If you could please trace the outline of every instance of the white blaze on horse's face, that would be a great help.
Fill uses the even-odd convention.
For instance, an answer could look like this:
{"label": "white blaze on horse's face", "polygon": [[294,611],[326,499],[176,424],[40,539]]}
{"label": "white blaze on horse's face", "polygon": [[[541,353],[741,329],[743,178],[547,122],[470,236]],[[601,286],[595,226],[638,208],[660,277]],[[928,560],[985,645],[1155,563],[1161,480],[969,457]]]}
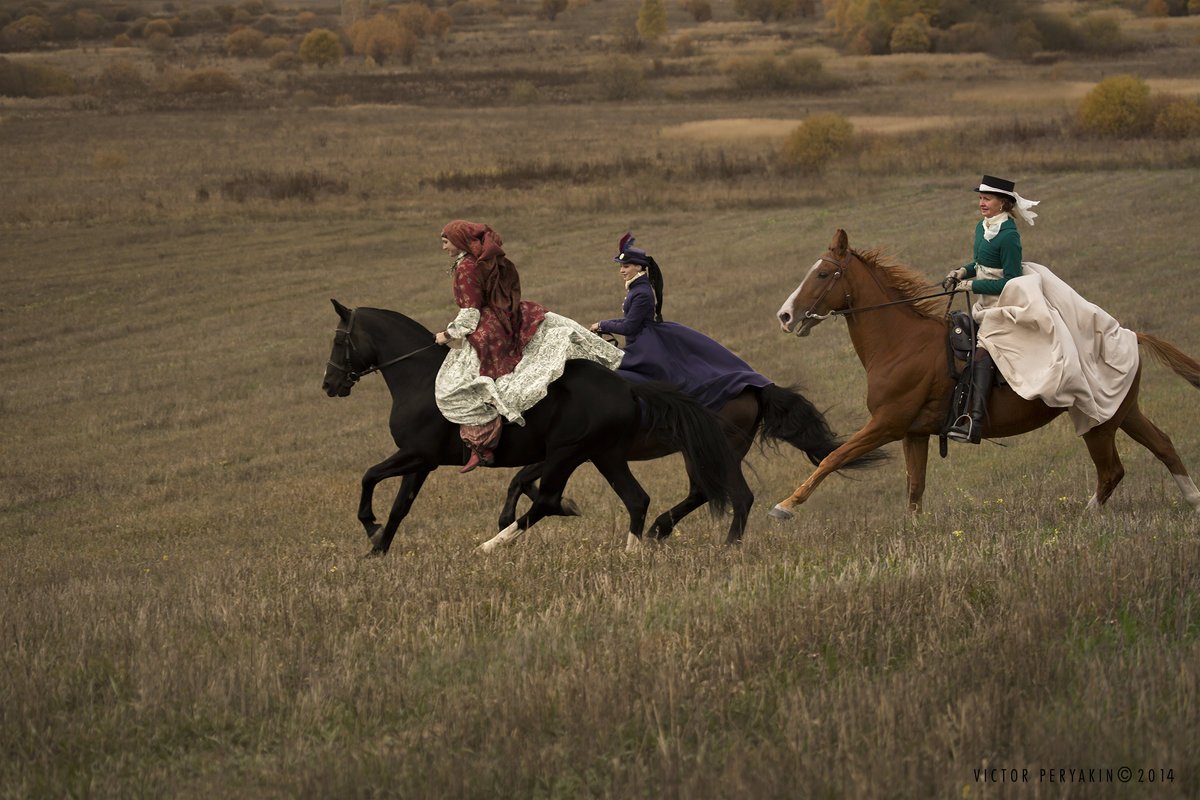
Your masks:
{"label": "white blaze on horse's face", "polygon": [[[822,263],[819,258],[812,266],[801,282],[783,304],[777,314],[784,332],[789,333],[793,332],[798,322],[802,321],[795,308],[795,302],[805,284]],[[806,327],[799,335],[804,335],[808,332]]]}

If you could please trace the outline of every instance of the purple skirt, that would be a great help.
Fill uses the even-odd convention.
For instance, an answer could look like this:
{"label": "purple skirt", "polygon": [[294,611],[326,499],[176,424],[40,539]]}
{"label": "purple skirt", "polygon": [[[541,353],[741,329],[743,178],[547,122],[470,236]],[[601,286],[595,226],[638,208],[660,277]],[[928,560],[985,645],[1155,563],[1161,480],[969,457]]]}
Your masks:
{"label": "purple skirt", "polygon": [[674,386],[695,397],[710,410],[718,410],[748,387],[763,387],[773,383],[719,343],[699,332],[675,322],[648,323],[632,341],[627,341],[624,349],[625,355],[617,371],[619,375],[635,382],[657,381]]}

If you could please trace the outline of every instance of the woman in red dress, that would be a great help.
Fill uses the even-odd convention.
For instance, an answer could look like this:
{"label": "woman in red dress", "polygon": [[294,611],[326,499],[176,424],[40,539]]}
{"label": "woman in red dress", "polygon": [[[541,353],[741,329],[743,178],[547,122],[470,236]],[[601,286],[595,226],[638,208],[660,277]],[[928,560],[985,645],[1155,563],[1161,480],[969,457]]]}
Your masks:
{"label": "woman in red dress", "polygon": [[[568,358],[588,358],[614,369],[620,361],[621,353],[573,321],[548,311],[541,305],[521,299],[520,277],[514,264],[506,257],[500,236],[487,224],[456,220],[447,224],[442,231],[442,248],[454,255],[454,299],[460,310],[455,319],[435,337],[438,343],[453,347],[440,369],[435,387],[439,408],[450,421],[460,423],[460,435],[472,453],[462,473],[492,462],[504,419],[524,425],[522,414],[545,395],[548,384],[560,376]],[[472,346],[462,347],[463,339]]]}

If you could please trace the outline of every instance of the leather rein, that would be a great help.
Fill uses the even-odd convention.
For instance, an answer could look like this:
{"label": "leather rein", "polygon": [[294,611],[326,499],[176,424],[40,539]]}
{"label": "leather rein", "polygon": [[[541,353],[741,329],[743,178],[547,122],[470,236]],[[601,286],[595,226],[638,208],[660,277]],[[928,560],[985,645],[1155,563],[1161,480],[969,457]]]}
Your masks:
{"label": "leather rein", "polygon": [[350,369],[350,360],[351,352],[356,350],[353,339],[351,334],[357,309],[350,312],[350,317],[344,329],[340,324],[335,331],[335,348],[340,337],[344,352],[343,357],[343,364],[336,363],[331,359],[327,361],[327,365],[344,373],[348,381],[352,384],[356,383],[362,377],[379,371],[439,345],[435,342],[389,360],[383,363],[368,367],[360,372]]}
{"label": "leather rein", "polygon": [[[844,262],[840,262],[823,255],[819,260],[833,265],[836,269],[832,276],[833,280],[828,285],[804,313],[803,319],[825,320],[831,316],[848,315],[859,312],[879,309],[892,306],[912,303],[927,299],[945,296],[950,296],[952,303],[953,296],[959,290],[944,291],[933,294],[899,300],[856,308],[852,306],[852,300],[848,287],[843,286],[843,293],[848,308],[832,310],[824,314],[817,314],[813,311],[826,297],[834,287],[844,276],[844,272],[848,263],[849,253]],[[921,289],[941,288],[937,285],[929,285]]]}

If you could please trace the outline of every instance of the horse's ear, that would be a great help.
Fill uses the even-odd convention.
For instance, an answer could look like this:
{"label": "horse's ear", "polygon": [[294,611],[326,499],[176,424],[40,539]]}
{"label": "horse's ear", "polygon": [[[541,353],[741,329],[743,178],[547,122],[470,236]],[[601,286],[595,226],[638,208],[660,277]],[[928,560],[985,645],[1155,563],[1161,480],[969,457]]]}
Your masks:
{"label": "horse's ear", "polygon": [[844,257],[848,251],[849,247],[848,242],[848,236],[843,229],[837,229],[830,246],[830,251],[840,259]]}
{"label": "horse's ear", "polygon": [[348,321],[351,314],[351,310],[340,304],[335,298],[330,300],[339,316],[344,321]]}

